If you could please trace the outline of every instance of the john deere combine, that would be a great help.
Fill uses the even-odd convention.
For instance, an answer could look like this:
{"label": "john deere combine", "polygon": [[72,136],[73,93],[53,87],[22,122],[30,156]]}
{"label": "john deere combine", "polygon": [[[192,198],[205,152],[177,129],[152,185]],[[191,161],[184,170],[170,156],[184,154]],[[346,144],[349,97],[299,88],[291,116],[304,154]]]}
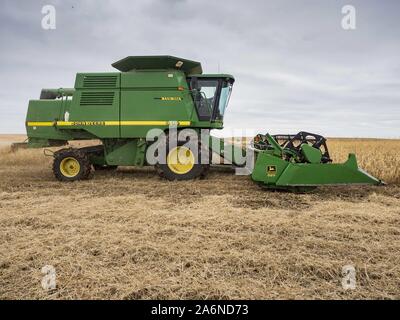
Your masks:
{"label": "john deere combine", "polygon": [[[54,153],[53,170],[56,178],[62,181],[73,181],[88,178],[92,169],[113,169],[119,166],[134,166],[155,165],[161,175],[170,180],[187,180],[206,175],[209,164],[209,154],[215,152],[236,166],[244,166],[237,158],[236,154],[254,153],[251,178],[269,188],[281,189],[312,188],[319,185],[346,184],[380,184],[380,181],[358,168],[355,156],[351,154],[344,164],[332,164],[324,137],[302,131],[296,135],[257,135],[247,149],[231,146],[236,152],[229,153],[222,140],[208,135],[209,129],[223,129],[223,119],[235,78],[228,74],[203,74],[201,63],[170,56],[130,56],[111,65],[121,72],[105,73],[77,73],[74,89],[43,89],[39,100],[30,100],[26,121],[26,126],[29,146],[39,148],[67,145],[70,140],[101,140],[99,145],[81,148],[64,148]],[[146,155],[152,143],[147,137],[151,129],[156,129],[165,136],[166,157],[153,164]],[[194,140],[189,147],[186,140],[171,144],[172,136],[171,127],[179,133],[187,128],[198,134],[206,130],[206,138]]]}

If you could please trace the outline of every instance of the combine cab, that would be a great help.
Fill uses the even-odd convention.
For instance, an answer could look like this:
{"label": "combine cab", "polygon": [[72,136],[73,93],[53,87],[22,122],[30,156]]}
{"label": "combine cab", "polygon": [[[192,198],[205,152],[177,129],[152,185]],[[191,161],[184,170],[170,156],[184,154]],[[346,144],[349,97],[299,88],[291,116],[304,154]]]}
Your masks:
{"label": "combine cab", "polygon": [[[234,81],[234,77],[228,74],[203,74],[201,64],[195,61],[169,56],[131,56],[111,64],[120,72],[106,73],[77,73],[74,89],[43,89],[39,100],[30,100],[26,122],[29,147],[41,148],[67,145],[71,140],[101,140],[101,145],[82,148],[64,148],[54,153],[53,171],[56,178],[62,181],[74,181],[88,178],[93,168],[97,170],[114,169],[120,166],[134,166],[155,165],[160,175],[170,180],[186,180],[206,175],[210,162],[210,151],[216,152],[235,165],[241,165],[226,150],[223,141],[209,135],[210,129],[222,129],[224,116]],[[324,137],[300,132],[297,136],[283,136],[257,135],[250,149],[240,149],[238,153],[255,152],[252,179],[270,188],[313,187],[324,184],[348,184],[356,183],[377,184],[381,182],[358,169],[354,154],[343,164],[332,164],[329,156]],[[156,140],[165,147],[165,156],[154,163],[146,156],[154,141],[147,139],[156,132]],[[189,128],[193,132],[182,139],[174,139]]]}

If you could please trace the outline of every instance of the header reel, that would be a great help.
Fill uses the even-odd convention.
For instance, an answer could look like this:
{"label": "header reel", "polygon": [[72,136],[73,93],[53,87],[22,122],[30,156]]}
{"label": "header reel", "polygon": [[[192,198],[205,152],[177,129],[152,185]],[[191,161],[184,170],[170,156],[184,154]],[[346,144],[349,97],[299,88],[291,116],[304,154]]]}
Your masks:
{"label": "header reel", "polygon": [[[323,136],[307,132],[302,131],[294,135],[286,135],[280,134],[272,136],[268,134],[266,135],[258,134],[253,140],[253,145],[256,150],[273,150],[277,147],[275,143],[279,144],[283,159],[290,162],[303,163],[330,163],[333,161],[330,157],[327,145],[326,140]],[[275,141],[274,142],[270,140],[271,138]]]}

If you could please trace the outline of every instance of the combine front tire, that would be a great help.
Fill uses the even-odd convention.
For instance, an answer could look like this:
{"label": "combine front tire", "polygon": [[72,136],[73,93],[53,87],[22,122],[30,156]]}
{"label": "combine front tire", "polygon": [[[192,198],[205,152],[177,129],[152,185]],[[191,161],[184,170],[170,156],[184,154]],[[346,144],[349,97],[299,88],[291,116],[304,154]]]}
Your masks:
{"label": "combine front tire", "polygon": [[205,166],[199,163],[198,159],[198,155],[194,154],[191,149],[187,147],[182,145],[178,145],[177,147],[167,150],[166,163],[164,164],[158,164],[157,167],[159,174],[163,177],[169,180],[189,180],[194,179],[201,176],[206,173]]}
{"label": "combine front tire", "polygon": [[87,179],[91,171],[91,165],[88,156],[83,152],[77,149],[62,149],[54,154],[53,171],[56,178],[60,181],[68,181],[68,182]]}

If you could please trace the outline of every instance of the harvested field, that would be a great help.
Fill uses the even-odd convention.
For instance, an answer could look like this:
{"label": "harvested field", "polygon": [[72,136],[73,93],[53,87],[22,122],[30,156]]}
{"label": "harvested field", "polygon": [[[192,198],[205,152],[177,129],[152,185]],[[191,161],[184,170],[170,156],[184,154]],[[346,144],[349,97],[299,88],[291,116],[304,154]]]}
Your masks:
{"label": "harvested field", "polygon": [[[20,150],[12,154],[7,146],[0,146],[0,299],[220,299],[400,299],[400,180],[399,140],[343,139],[331,139],[328,144],[335,160],[344,162],[348,152],[356,151],[361,167],[389,183],[385,187],[323,187],[310,194],[295,194],[262,190],[247,177],[234,175],[231,170],[212,169],[207,179],[181,182],[170,182],[160,179],[151,168],[120,168],[115,172],[97,172],[91,180],[73,183],[60,183],[55,180],[51,171],[51,159],[44,156],[41,150]],[[52,264],[56,271],[57,289],[50,291],[43,291],[41,267]],[[356,289],[347,291],[342,288],[342,268],[346,265],[353,265],[356,270]]]}

